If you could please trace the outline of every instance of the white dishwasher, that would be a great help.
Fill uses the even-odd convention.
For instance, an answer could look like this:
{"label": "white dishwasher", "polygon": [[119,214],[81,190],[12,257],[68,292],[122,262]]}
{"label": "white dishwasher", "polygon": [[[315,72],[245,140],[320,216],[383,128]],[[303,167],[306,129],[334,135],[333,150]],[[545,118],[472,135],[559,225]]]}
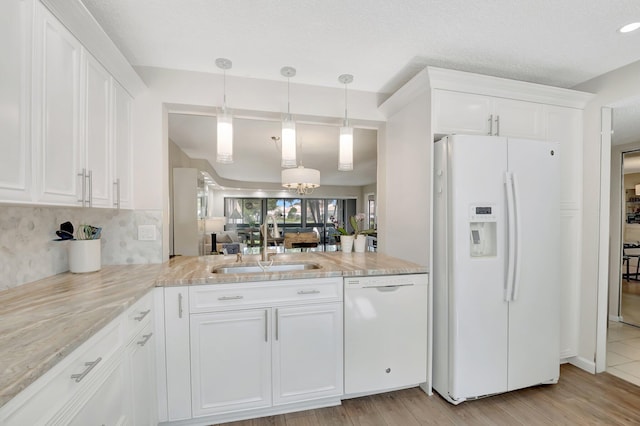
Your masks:
{"label": "white dishwasher", "polygon": [[428,274],[423,274],[406,275],[351,277],[344,278],[344,320],[345,324],[344,365],[345,395],[353,395],[378,392],[397,388],[413,386],[427,381],[428,303]]}

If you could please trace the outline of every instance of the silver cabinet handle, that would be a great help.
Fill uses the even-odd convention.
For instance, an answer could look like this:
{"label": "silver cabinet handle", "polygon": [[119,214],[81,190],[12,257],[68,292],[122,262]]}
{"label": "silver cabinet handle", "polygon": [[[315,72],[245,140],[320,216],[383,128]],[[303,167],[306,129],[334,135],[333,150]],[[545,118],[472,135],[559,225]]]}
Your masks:
{"label": "silver cabinet handle", "polygon": [[92,184],[92,172],[93,171],[89,170],[87,176],[89,184],[88,187],[88,201],[89,207],[93,207],[93,203]]}
{"label": "silver cabinet handle", "polygon": [[121,204],[120,195],[120,179],[118,178],[114,181],[115,193],[115,199],[112,205],[118,209],[120,209]]}
{"label": "silver cabinet handle", "polygon": [[143,335],[143,340],[137,342],[138,345],[143,346],[148,342],[151,337],[152,337],[153,333],[148,333],[150,334]]}
{"label": "silver cabinet handle", "polygon": [[493,135],[493,115],[492,113],[489,117],[488,122],[489,120],[490,128],[488,134],[489,135]]}
{"label": "silver cabinet handle", "polygon": [[499,136],[500,134],[500,124],[499,115],[497,115],[495,120],[496,124],[496,135]]}
{"label": "silver cabinet handle", "polygon": [[275,338],[277,342],[279,338],[279,309],[276,309],[275,314]]}
{"label": "silver cabinet handle", "polygon": [[78,200],[79,203],[82,203],[82,207],[85,207],[86,203],[86,197],[85,199],[86,189],[86,169],[83,168],[81,172],[76,175],[81,178],[81,199]]}
{"label": "silver cabinet handle", "polygon": [[241,295],[238,295],[234,296],[223,296],[218,298],[218,300],[224,301],[231,300],[238,300],[243,299],[243,296]]}
{"label": "silver cabinet handle", "polygon": [[299,295],[317,294],[321,292],[320,291],[315,289],[311,290],[300,290],[296,293]]}
{"label": "silver cabinet handle", "polygon": [[141,312],[141,315],[136,317],[133,318],[138,321],[142,321],[151,311],[151,309],[146,310],[148,311]]}
{"label": "silver cabinet handle", "polygon": [[269,310],[265,309],[265,342],[268,342],[268,311]]}
{"label": "silver cabinet handle", "polygon": [[92,362],[86,362],[85,365],[87,367],[82,373],[70,375],[71,379],[74,379],[78,384],[102,359],[103,358],[99,357],[94,361]]}
{"label": "silver cabinet handle", "polygon": [[183,313],[182,302],[183,297],[181,293],[178,293],[178,314],[179,318],[181,318],[183,317]]}

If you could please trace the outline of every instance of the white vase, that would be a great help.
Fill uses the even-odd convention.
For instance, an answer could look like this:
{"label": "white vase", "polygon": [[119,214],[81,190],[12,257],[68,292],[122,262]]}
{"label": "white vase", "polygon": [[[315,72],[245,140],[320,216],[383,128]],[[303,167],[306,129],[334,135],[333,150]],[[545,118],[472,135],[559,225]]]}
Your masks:
{"label": "white vase", "polygon": [[341,235],[340,238],[341,246],[341,250],[344,252],[351,252],[354,244],[354,236],[350,235]]}
{"label": "white vase", "polygon": [[366,244],[366,236],[361,234],[357,236],[356,237],[353,244],[354,244],[354,251],[358,253],[363,253],[365,252]]}
{"label": "white vase", "polygon": [[101,269],[101,239],[95,239],[93,240],[70,240],[68,248],[69,268],[71,273],[84,273],[97,271]]}

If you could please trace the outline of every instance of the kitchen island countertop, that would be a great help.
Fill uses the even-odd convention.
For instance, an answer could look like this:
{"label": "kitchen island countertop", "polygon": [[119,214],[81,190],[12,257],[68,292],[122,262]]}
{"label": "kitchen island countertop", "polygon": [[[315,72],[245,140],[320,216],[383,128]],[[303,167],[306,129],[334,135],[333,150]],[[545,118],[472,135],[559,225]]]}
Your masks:
{"label": "kitchen island countertop", "polygon": [[[96,272],[84,274],[64,273],[0,292],[0,407],[6,403],[148,292],[152,287],[159,286],[194,285],[274,280],[316,278],[341,276],[390,275],[428,272],[425,267],[378,253],[309,252],[311,253],[278,254],[274,258],[275,263],[302,262],[317,263],[321,268],[298,271],[246,273],[242,274],[217,274],[211,272],[213,268],[235,264],[236,256],[175,257],[163,264],[135,265],[109,265]],[[259,255],[244,255],[243,263],[256,263]]]}

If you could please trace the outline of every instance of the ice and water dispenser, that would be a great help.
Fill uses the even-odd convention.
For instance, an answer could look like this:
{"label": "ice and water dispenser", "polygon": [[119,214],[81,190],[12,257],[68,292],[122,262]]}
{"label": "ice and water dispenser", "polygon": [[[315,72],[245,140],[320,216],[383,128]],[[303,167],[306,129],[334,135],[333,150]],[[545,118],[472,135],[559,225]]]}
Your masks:
{"label": "ice and water dispenser", "polygon": [[497,255],[497,234],[496,209],[494,204],[486,204],[475,204],[470,206],[469,224],[470,228],[470,255],[475,258],[482,257],[492,257]]}

